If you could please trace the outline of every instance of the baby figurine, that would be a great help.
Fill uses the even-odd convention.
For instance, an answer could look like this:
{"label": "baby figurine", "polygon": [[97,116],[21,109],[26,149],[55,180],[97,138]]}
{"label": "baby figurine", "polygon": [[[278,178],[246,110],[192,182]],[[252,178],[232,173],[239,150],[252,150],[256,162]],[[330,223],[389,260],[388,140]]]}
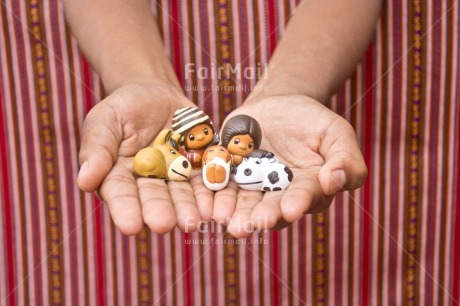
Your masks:
{"label": "baby figurine", "polygon": [[201,169],[202,165],[202,160],[203,154],[207,147],[218,144],[219,142],[219,137],[214,128],[213,124],[208,115],[204,113],[201,109],[194,107],[184,107],[176,111],[172,119],[172,129],[174,133],[180,134],[180,138],[179,143],[181,147],[179,152],[182,154],[188,159],[191,164],[193,169]]}
{"label": "baby figurine", "polygon": [[243,161],[243,159],[255,150],[259,149],[262,137],[262,132],[259,123],[252,117],[245,115],[238,115],[228,120],[222,131],[222,144],[229,151],[232,156],[232,163],[235,168]]}
{"label": "baby figurine", "polygon": [[231,156],[227,149],[220,145],[216,145],[210,147],[204,152],[202,161],[203,165],[203,171],[202,173],[204,182],[206,187],[211,190],[216,191],[220,190],[226,187],[229,181],[231,169]]}

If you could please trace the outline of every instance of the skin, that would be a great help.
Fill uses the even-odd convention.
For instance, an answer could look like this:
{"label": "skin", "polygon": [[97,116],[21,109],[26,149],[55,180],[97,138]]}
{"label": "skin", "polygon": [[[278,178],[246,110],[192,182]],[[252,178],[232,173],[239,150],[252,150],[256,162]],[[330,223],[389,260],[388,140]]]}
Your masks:
{"label": "skin", "polygon": [[[134,234],[140,231],[145,222],[153,232],[164,233],[177,226],[184,231],[195,231],[200,220],[214,219],[222,223],[230,223],[228,229],[233,236],[240,237],[251,235],[239,225],[249,223],[256,229],[278,229],[301,218],[304,214],[321,211],[327,208],[336,192],[360,187],[366,178],[367,170],[358,146],[355,133],[348,122],[325,107],[322,102],[327,100],[352,72],[369,44],[380,9],[381,0],[306,0],[301,3],[292,17],[264,75],[244,104],[230,115],[246,114],[256,119],[262,127],[263,135],[261,148],[271,151],[294,171],[294,180],[287,191],[265,193],[241,190],[232,182],[223,190],[213,193],[204,186],[200,173],[193,173],[189,182],[167,182],[142,178],[135,180],[132,174],[132,160],[135,153],[154,139],[157,133],[169,125],[174,111],[181,107],[194,105],[184,95],[165,52],[157,25],[151,15],[148,1],[100,0],[63,0],[67,20],[81,48],[96,71],[101,77],[108,96],[91,110],[85,119],[80,154],[81,168],[77,185],[86,192],[97,191],[107,204],[115,224],[124,234]],[[145,109],[157,109],[154,114]]]}

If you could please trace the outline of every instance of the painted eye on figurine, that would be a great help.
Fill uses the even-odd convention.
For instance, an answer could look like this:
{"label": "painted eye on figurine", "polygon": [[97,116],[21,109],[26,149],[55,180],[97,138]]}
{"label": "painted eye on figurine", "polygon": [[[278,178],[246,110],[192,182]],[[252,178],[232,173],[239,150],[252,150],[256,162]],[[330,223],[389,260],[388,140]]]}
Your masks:
{"label": "painted eye on figurine", "polygon": [[240,143],[240,139],[238,138],[237,137],[234,141],[234,144],[239,144]]}
{"label": "painted eye on figurine", "polygon": [[251,142],[248,144],[248,148],[251,149],[252,149],[254,145],[253,142]]}
{"label": "painted eye on figurine", "polygon": [[188,136],[190,141],[194,141],[195,140],[195,136],[193,134],[189,134],[189,136]]}
{"label": "painted eye on figurine", "polygon": [[263,163],[262,162],[261,160],[258,160],[254,163],[259,164]]}
{"label": "painted eye on figurine", "polygon": [[207,135],[209,134],[209,132],[207,128],[204,129],[204,134]]}
{"label": "painted eye on figurine", "polygon": [[174,155],[176,155],[176,152],[174,150],[170,150],[170,153]]}

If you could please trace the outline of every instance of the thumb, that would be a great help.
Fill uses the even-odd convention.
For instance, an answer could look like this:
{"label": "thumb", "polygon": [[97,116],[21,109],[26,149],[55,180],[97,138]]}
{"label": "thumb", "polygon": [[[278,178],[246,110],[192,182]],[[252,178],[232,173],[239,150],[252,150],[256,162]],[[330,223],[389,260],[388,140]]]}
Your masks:
{"label": "thumb", "polygon": [[118,126],[118,121],[115,114],[110,109],[106,112],[105,106],[101,103],[93,108],[87,116],[84,123],[81,147],[79,155],[79,159],[81,167],[78,176],[77,183],[80,189],[87,192],[91,192],[97,190],[105,178],[112,168],[116,160],[118,153],[118,148],[122,138],[121,134],[121,130]]}
{"label": "thumb", "polygon": [[351,190],[359,188],[364,182],[367,176],[367,168],[358,145],[355,133],[350,124],[344,120],[347,124],[340,126],[340,133],[338,130],[334,131],[334,128],[329,129],[328,133],[325,137],[322,148],[319,149],[325,159],[325,163],[321,168],[318,174],[318,178],[325,195],[332,195],[341,190]]}

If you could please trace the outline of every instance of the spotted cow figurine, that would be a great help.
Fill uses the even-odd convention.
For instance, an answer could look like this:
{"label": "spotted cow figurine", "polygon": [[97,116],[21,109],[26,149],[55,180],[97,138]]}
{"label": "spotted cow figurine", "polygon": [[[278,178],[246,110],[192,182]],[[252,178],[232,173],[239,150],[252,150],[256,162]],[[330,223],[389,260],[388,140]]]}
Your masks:
{"label": "spotted cow figurine", "polygon": [[145,148],[141,150],[135,155],[133,164],[134,172],[140,176],[152,178],[159,178],[177,181],[182,181],[187,179],[191,173],[191,164],[184,156],[180,154],[178,150],[179,148],[177,143],[178,137],[175,137],[171,129],[165,129],[156,137],[151,146]]}
{"label": "spotted cow figurine", "polygon": [[240,188],[247,190],[274,191],[284,190],[288,188],[293,178],[293,174],[290,168],[278,162],[278,160],[274,157],[273,153],[261,150],[257,150],[247,158],[243,159],[242,163],[238,166],[234,172],[234,179]]}

